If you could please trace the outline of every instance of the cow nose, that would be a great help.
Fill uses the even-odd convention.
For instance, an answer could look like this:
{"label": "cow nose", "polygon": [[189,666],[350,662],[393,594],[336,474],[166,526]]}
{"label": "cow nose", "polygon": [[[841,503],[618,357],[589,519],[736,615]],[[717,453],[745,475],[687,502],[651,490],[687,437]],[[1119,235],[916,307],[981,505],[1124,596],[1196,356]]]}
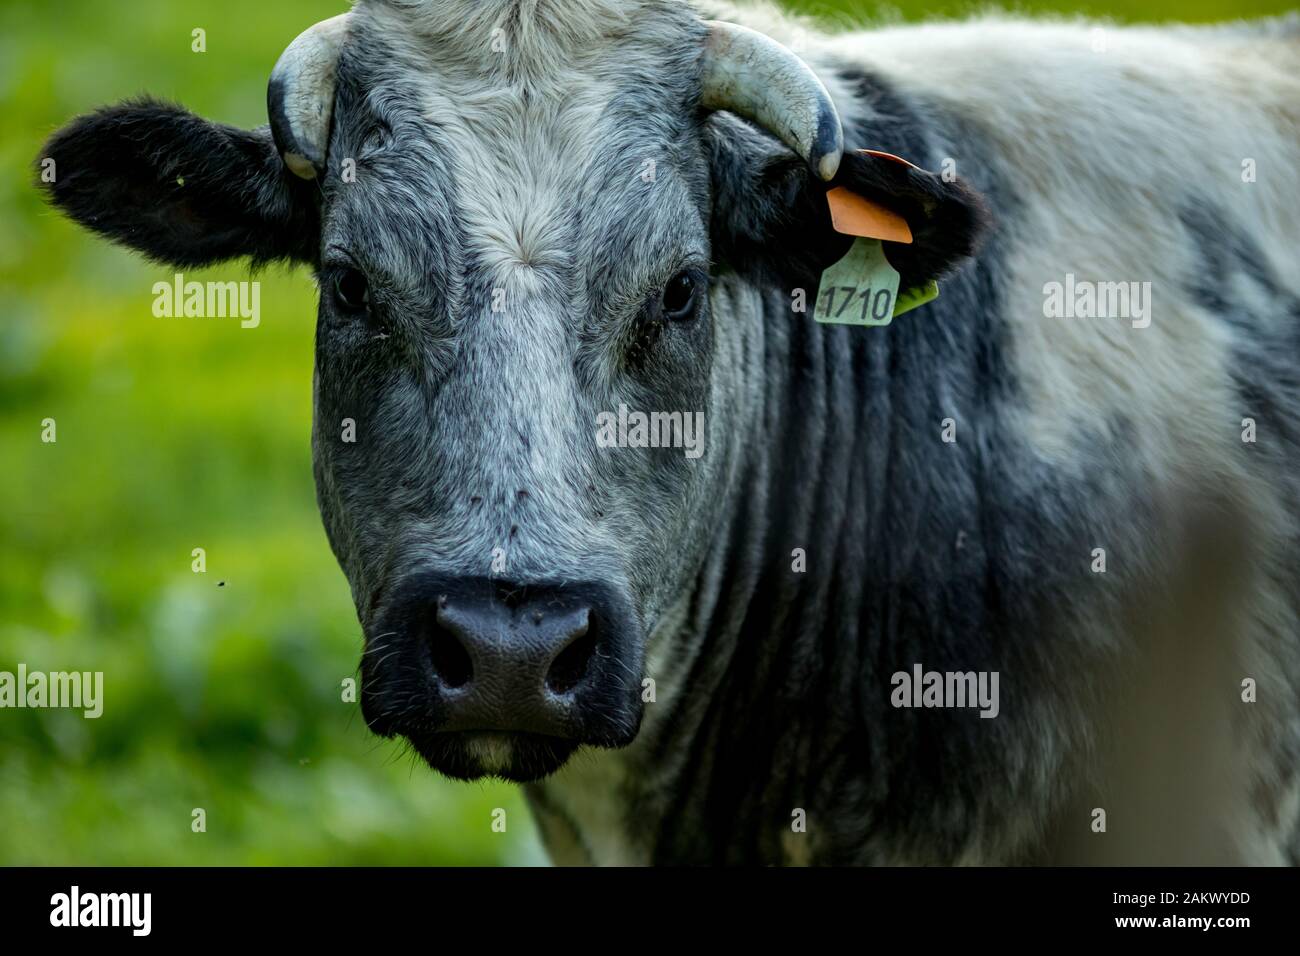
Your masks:
{"label": "cow nose", "polygon": [[500,682],[518,690],[545,690],[560,696],[570,691],[584,678],[594,645],[591,612],[589,606],[563,606],[554,601],[526,605],[514,616],[522,619],[517,625],[504,602],[452,600],[444,596],[439,600],[431,640],[431,660],[435,675],[447,689],[458,689],[476,680],[489,683]]}
{"label": "cow nose", "polygon": [[489,589],[438,595],[431,613],[422,614],[424,624],[419,639],[427,646],[429,667],[442,701],[444,731],[519,731],[556,736],[570,736],[578,720],[579,703],[593,678],[591,663],[601,643],[600,619],[588,601],[565,592],[531,593],[527,588],[498,585]]}
{"label": "cow nose", "polygon": [[408,575],[387,591],[387,602],[375,619],[362,660],[362,711],[370,728],[383,736],[404,735],[435,766],[455,776],[473,776],[513,754],[509,772],[524,780],[549,771],[564,745],[625,746],[635,737],[643,714],[641,670],[643,656],[641,630],[628,587],[620,582],[596,580],[536,581],[508,584],[495,579],[420,572]]}

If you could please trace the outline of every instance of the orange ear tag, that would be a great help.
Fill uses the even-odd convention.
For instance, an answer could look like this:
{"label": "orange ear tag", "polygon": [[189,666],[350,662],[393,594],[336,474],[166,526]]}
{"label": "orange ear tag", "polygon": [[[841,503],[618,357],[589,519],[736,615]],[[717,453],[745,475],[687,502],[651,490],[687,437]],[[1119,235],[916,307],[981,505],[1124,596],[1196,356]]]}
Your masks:
{"label": "orange ear tag", "polygon": [[826,193],[834,229],[843,234],[909,244],[914,240],[910,228],[903,217],[843,187],[834,187]]}

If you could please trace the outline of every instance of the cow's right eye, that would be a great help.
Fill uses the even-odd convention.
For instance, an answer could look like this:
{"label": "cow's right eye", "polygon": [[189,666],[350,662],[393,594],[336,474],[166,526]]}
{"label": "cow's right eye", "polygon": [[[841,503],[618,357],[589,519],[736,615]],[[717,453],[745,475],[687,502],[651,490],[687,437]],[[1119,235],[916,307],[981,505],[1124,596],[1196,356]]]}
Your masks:
{"label": "cow's right eye", "polygon": [[670,281],[661,293],[661,307],[664,317],[673,321],[684,321],[693,315],[697,298],[698,283],[692,271],[687,270],[679,273]]}
{"label": "cow's right eye", "polygon": [[333,292],[335,300],[341,310],[352,313],[364,312],[369,306],[369,298],[368,283],[364,274],[355,269],[347,268],[336,274],[333,285]]}

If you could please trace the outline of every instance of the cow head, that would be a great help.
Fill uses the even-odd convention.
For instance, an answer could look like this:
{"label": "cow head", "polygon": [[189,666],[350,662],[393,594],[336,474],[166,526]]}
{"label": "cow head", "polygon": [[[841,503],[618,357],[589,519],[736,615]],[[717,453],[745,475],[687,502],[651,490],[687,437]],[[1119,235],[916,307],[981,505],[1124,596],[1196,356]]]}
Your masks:
{"label": "cow head", "polygon": [[[81,118],[54,135],[43,154],[58,161],[51,200],[86,226],[164,262],[192,266],[241,257],[308,262],[319,277],[313,451],[319,504],[330,542],[349,580],[367,642],[362,663],[364,716],[378,734],[406,736],[433,767],[454,776],[534,779],[556,770],[579,745],[625,746],[638,731],[647,636],[699,570],[739,458],[730,420],[744,401],[737,352],[709,287],[725,271],[773,284],[806,285],[849,244],[829,227],[823,195],[830,180],[893,198],[922,217],[969,215],[963,191],[901,166],[883,174],[843,153],[841,122],[823,84],[794,53],[743,27],[709,21],[670,1],[362,0],[352,12],[312,27],[285,50],[269,81],[270,127],[247,131],[209,122],[174,106],[139,100]],[[926,278],[967,250],[960,228],[918,249],[914,278]],[[678,447],[607,447],[606,436],[636,434],[636,414],[651,413]]]}

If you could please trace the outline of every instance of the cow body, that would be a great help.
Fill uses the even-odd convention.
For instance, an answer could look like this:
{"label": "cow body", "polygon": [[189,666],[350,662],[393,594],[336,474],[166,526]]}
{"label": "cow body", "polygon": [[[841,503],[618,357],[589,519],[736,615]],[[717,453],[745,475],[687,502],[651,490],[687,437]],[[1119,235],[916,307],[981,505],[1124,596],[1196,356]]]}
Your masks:
{"label": "cow body", "polygon": [[[313,453],[320,512],[366,633],[361,706],[373,731],[407,737],[432,767],[457,778],[497,775],[526,784],[548,850],[561,863],[745,863],[1296,862],[1300,751],[1300,353],[1300,222],[1290,169],[1300,136],[1297,21],[1215,28],[1117,28],[993,19],[825,36],[764,7],[700,11],[673,0],[367,0],[294,40],[271,77],[269,130],[237,131],[158,103],[124,104],[74,122],[46,146],[60,172],[51,199],[88,227],[164,261],[193,265],[242,256],[310,263],[320,277]],[[906,287],[940,276],[940,298],[880,329],[822,325],[811,317],[821,273],[849,249],[827,214],[826,185],[841,185],[903,214],[916,241],[886,244]],[[665,447],[608,448],[597,438],[601,418],[625,407],[704,421],[700,456]],[[999,692],[993,707],[934,706],[898,693],[899,674],[958,674]],[[932,173],[855,152],[895,153]]]}
{"label": "cow body", "polygon": [[[1300,126],[1295,29],[1120,30],[1089,27],[1004,21],[899,28],[818,39],[775,17],[756,25],[797,47],[828,83],[855,141],[938,170],[947,158],[991,200],[996,236],[926,307],[877,330],[819,326],[792,312],[788,290],[719,282],[714,302],[733,375],[715,384],[714,404],[742,409],[711,442],[729,456],[727,504],[701,533],[712,543],[691,587],[651,639],[648,669],[659,695],[630,749],[591,755],[529,791],[549,844],[562,859],[608,863],[729,861],[751,863],[1296,862],[1296,781],[1300,679],[1296,538],[1300,331],[1299,213],[1287,168]],[[889,675],[918,663],[941,670],[1001,672],[1002,714],[993,721],[959,710],[897,710],[889,702]],[[1045,318],[1044,286],[1070,272],[1081,278],[1152,281],[1151,325],[1123,318]],[[1278,174],[1242,182],[1245,157]],[[1258,703],[1241,702],[1245,677],[1260,683]],[[1094,807],[1109,810],[1108,832],[1093,833]],[[794,548],[807,551],[808,573],[792,571]],[[1247,417],[1269,437],[1242,442]],[[1106,572],[1094,571],[1094,548],[1106,549]],[[795,810],[806,811],[807,833],[792,830]],[[942,441],[943,420],[955,422],[955,442]]]}

